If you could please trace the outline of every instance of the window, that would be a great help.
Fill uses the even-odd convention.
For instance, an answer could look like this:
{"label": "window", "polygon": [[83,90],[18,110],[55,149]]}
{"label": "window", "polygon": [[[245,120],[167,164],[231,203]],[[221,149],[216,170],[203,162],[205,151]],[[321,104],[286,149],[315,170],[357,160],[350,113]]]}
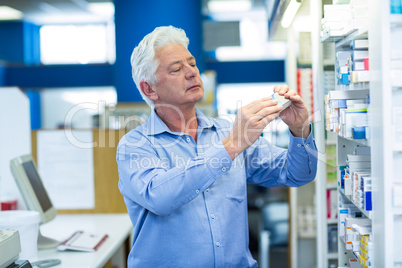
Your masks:
{"label": "window", "polygon": [[104,23],[100,24],[88,24],[50,25],[45,25],[40,28],[40,42],[41,62],[44,64],[67,64],[114,63],[115,58],[114,23]]}
{"label": "window", "polygon": [[266,5],[263,0],[206,0],[203,9],[203,13],[207,19],[203,22],[204,45],[205,50],[215,52],[208,55],[219,61],[241,61],[278,60],[285,59],[287,54],[287,47],[286,42],[280,41],[268,41],[268,23]]}

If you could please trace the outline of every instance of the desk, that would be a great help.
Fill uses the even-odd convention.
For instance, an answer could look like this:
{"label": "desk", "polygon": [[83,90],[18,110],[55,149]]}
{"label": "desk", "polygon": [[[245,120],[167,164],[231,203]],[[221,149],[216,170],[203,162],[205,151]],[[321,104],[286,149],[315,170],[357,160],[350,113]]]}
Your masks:
{"label": "desk", "polygon": [[39,250],[37,258],[29,260],[32,261],[56,258],[63,262],[54,268],[98,268],[102,267],[113,257],[112,261],[117,261],[119,267],[126,267],[127,257],[126,252],[130,249],[125,249],[125,243],[132,233],[132,224],[127,214],[63,214],[57,216],[54,220],[40,226],[42,235],[62,241],[66,239],[76,231],[81,230],[96,234],[99,233],[104,233],[109,235],[108,239],[104,242],[96,252],[57,251],[56,249]]}

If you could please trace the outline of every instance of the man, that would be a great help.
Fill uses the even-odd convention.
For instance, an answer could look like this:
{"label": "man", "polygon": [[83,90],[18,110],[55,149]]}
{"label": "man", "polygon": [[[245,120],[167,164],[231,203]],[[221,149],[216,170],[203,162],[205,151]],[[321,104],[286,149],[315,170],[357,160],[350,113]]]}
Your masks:
{"label": "man", "polygon": [[[275,87],[276,91],[293,101],[292,105],[280,113],[282,107],[269,97],[258,100],[239,109],[233,126],[226,121],[208,118],[195,108],[195,103],[203,98],[203,86],[195,59],[187,49],[189,41],[183,30],[171,26],[157,28],[145,37],[134,50],[131,59],[133,78],[141,94],[153,110],[147,122],[126,134],[118,144],[117,161],[119,169],[119,188],[124,198],[134,229],[134,239],[128,262],[128,267],[256,267],[257,263],[251,256],[249,249],[246,190],[246,183],[253,183],[265,186],[301,186],[311,181],[315,178],[317,161],[315,144],[311,136],[307,110],[302,99],[292,90],[285,86]],[[288,150],[276,148],[260,137],[264,128],[280,115],[291,131]]]}

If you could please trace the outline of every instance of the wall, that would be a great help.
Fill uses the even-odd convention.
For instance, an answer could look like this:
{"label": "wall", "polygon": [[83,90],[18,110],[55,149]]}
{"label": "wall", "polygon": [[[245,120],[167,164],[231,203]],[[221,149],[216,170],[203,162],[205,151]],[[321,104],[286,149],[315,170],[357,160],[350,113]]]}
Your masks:
{"label": "wall", "polygon": [[206,62],[206,68],[210,70],[215,70],[217,73],[217,83],[249,83],[272,82],[280,82],[285,81],[285,62],[282,60],[276,60],[274,61],[254,61],[232,62]]}
{"label": "wall", "polygon": [[11,159],[31,152],[31,134],[29,114],[29,101],[26,95],[17,88],[13,87],[3,88],[0,91],[0,125],[1,123],[0,133],[0,199],[5,200],[13,200],[17,199],[20,208],[25,208],[24,203],[11,172],[9,164]]}
{"label": "wall", "polygon": [[11,22],[0,22],[0,34],[1,38],[0,47],[0,59],[9,62],[20,63],[24,63],[24,50],[23,45],[24,47],[23,30],[23,22],[17,22],[13,21]]}
{"label": "wall", "polygon": [[33,66],[29,67],[25,66],[13,67],[9,67],[7,71],[6,84],[9,85],[16,85],[22,88],[34,88],[57,87],[74,87],[97,86],[108,86],[114,83],[113,79],[112,66],[107,64],[102,65],[64,65],[42,66]]}
{"label": "wall", "polygon": [[6,21],[4,22],[0,22],[0,36],[7,38],[1,38],[0,47],[0,59],[9,62],[22,64],[29,65],[35,65],[39,63],[40,56],[39,39],[39,26],[33,24],[28,22],[20,21],[12,21],[10,22]]}
{"label": "wall", "polygon": [[6,66],[1,63],[0,64],[0,86],[4,86],[5,85],[6,71]]}

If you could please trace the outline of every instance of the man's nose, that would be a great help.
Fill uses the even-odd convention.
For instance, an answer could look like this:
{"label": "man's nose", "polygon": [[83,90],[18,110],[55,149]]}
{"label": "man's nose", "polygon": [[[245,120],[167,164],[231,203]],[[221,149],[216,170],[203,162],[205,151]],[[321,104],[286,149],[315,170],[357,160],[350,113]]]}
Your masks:
{"label": "man's nose", "polygon": [[196,77],[197,71],[196,67],[194,67],[188,64],[185,64],[185,69],[186,73],[185,71],[186,78],[193,78],[195,75]]}

